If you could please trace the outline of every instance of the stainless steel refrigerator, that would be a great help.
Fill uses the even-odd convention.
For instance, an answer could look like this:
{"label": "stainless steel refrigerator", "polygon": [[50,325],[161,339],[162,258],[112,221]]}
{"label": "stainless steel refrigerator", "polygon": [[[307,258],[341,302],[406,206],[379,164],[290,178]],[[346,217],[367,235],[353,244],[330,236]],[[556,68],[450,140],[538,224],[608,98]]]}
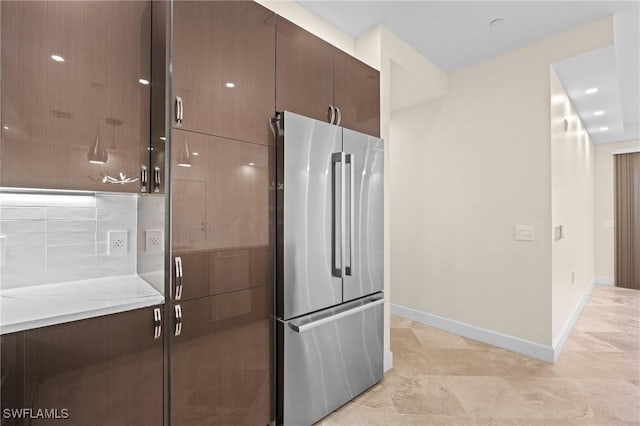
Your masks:
{"label": "stainless steel refrigerator", "polygon": [[383,141],[375,137],[285,111],[276,115],[277,148],[277,286],[276,290],[277,406],[278,423],[287,426],[301,426],[313,424],[383,378]]}

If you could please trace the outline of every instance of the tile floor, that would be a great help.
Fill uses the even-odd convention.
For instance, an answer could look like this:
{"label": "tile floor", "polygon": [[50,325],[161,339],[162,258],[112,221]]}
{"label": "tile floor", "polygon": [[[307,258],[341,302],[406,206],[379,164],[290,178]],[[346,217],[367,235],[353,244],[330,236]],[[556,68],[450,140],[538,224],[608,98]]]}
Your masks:
{"label": "tile floor", "polygon": [[572,331],[557,362],[553,365],[398,317],[391,317],[391,346],[394,356],[394,368],[386,374],[383,381],[320,422],[320,426],[393,425],[453,425],[457,426],[472,425],[589,425],[593,426],[640,425],[640,291],[597,285]]}

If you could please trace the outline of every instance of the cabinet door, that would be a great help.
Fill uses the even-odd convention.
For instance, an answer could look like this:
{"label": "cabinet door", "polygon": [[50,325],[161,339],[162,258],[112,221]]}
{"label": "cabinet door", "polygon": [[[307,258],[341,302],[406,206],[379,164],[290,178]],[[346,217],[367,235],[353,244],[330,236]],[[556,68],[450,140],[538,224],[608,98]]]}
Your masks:
{"label": "cabinet door", "polygon": [[270,178],[273,147],[174,129],[172,133],[172,216],[173,224],[172,241],[173,257],[180,257],[182,262],[182,300],[223,293],[258,286],[271,285],[273,278],[273,252],[270,247],[272,223],[270,219],[273,207],[273,188]]}
{"label": "cabinet door", "polygon": [[266,144],[269,136],[269,119],[273,115],[275,83],[274,73],[275,27],[275,14],[256,3],[247,1],[182,1],[174,3],[173,62],[173,94],[182,99],[183,119],[181,126],[176,122],[174,113],[174,126],[198,132]]}
{"label": "cabinet door", "polygon": [[121,173],[131,178],[139,177],[142,157],[144,163],[148,160],[149,122],[150,2],[41,1],[37,2],[2,1],[1,6],[2,128],[0,182],[1,186],[132,192],[140,191],[140,182],[110,184],[103,181],[104,176],[119,178]]}
{"label": "cabinet door", "polygon": [[276,110],[281,111],[288,111],[293,112],[323,121],[328,121],[328,108],[333,102],[333,47],[324,41],[278,15],[277,22],[276,63]]}
{"label": "cabinet door", "polygon": [[[59,416],[69,415],[62,423],[70,425],[161,425],[163,418],[163,349],[162,338],[154,339],[153,307],[136,310],[69,323],[35,329],[2,337],[2,369],[10,374],[11,380],[2,383],[2,408],[31,408],[35,414],[38,409],[56,409]],[[30,425],[51,425],[52,419],[40,418],[30,420]],[[9,399],[12,394],[17,407],[5,405],[10,403]]]}
{"label": "cabinet door", "polygon": [[272,296],[272,286],[264,286],[225,294],[186,301],[180,304],[182,319],[180,334],[176,336],[174,327],[171,345],[171,426],[212,425],[256,426],[268,425],[273,418],[272,401]]}
{"label": "cabinet door", "polygon": [[334,60],[334,98],[335,104],[340,110],[342,118],[341,126],[374,136],[380,136],[380,89],[379,72],[365,64],[343,52],[335,49]]}

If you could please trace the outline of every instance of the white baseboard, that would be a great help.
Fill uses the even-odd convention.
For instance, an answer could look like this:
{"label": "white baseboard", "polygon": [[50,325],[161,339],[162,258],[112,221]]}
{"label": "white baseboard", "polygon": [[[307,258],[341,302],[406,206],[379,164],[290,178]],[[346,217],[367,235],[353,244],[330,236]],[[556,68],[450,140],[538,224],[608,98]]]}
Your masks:
{"label": "white baseboard", "polygon": [[396,304],[391,304],[391,314],[399,316],[424,324],[438,328],[469,338],[529,356],[546,362],[553,363],[555,359],[554,355],[554,351],[552,347],[505,334],[458,321],[431,314]]}
{"label": "white baseboard", "polygon": [[567,320],[562,330],[553,345],[554,358],[554,362],[556,361],[561,351],[579,316],[589,299],[594,287],[598,282],[598,277],[596,277],[588,287],[578,303],[576,305],[571,315]]}
{"label": "white baseboard", "polygon": [[383,369],[385,373],[393,368],[393,353],[390,351],[385,351],[384,355],[383,368]]}
{"label": "white baseboard", "polygon": [[613,286],[614,284],[614,279],[611,277],[595,277],[595,284],[606,285]]}

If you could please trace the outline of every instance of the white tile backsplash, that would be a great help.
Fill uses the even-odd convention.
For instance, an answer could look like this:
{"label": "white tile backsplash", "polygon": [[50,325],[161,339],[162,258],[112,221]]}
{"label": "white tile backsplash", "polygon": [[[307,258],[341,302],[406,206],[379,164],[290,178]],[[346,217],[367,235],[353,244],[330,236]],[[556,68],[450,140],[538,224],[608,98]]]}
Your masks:
{"label": "white tile backsplash", "polygon": [[[2,289],[136,273],[138,194],[119,194],[87,193],[74,194],[62,193],[10,193],[0,192],[0,238],[2,242],[0,249],[0,285]],[[108,256],[108,232],[113,230],[127,230],[129,237],[129,249],[126,255]]]}

